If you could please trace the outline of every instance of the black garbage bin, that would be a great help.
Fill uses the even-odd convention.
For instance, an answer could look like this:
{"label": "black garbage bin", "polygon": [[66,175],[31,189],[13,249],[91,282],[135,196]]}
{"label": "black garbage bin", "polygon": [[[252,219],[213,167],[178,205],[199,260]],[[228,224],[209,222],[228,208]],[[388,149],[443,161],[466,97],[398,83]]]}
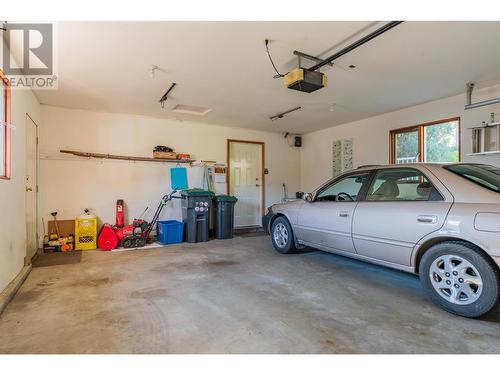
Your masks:
{"label": "black garbage bin", "polygon": [[225,195],[219,195],[214,197],[215,209],[215,239],[229,239],[233,237],[234,221],[234,208],[237,198],[233,196]]}
{"label": "black garbage bin", "polygon": [[189,189],[181,192],[183,221],[185,226],[186,241],[191,243],[200,242],[205,242],[209,240],[209,226],[211,202],[213,194],[212,192],[200,189]]}

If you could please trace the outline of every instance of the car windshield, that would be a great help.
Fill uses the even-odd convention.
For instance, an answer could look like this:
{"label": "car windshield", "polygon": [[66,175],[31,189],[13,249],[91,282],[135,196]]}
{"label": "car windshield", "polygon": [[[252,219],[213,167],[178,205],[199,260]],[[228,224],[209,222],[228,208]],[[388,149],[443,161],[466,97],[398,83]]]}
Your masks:
{"label": "car windshield", "polygon": [[453,165],[450,165],[443,167],[471,181],[488,189],[496,192],[500,192],[500,168],[488,165],[478,164],[457,164]]}

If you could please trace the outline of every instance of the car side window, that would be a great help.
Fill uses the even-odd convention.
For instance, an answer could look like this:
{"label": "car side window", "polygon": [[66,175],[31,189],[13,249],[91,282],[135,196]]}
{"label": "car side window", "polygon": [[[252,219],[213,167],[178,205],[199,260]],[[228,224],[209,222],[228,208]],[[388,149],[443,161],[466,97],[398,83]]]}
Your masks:
{"label": "car side window", "polygon": [[348,176],[337,181],[320,191],[316,197],[316,201],[355,201],[364,183],[368,181],[369,174],[357,174]]}
{"label": "car side window", "polygon": [[366,200],[371,201],[417,201],[442,200],[441,196],[426,176],[417,169],[409,168],[390,168],[392,169],[379,170],[376,174],[368,190]]}

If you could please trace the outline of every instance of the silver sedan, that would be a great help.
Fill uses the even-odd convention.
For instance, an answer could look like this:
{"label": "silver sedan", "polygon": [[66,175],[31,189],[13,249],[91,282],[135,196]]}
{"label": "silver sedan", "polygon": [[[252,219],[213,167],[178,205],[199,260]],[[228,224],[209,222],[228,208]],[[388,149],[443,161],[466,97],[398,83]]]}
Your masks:
{"label": "silver sedan", "polygon": [[321,186],[312,193],[304,194],[303,199],[271,206],[263,218],[263,226],[270,235],[275,249],[282,254],[292,253],[307,246],[414,273],[419,274],[422,286],[433,302],[449,312],[466,317],[478,317],[497,307],[500,297],[500,169],[489,165],[460,163],[443,165],[435,164],[412,164],[362,167],[336,177]]}

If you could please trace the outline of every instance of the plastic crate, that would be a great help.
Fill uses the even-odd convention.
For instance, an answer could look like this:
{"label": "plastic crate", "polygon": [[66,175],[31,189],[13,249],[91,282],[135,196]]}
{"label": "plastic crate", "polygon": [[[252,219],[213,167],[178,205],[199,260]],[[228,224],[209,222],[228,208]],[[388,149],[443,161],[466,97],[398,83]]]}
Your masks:
{"label": "plastic crate", "polygon": [[168,220],[166,221],[159,221],[157,224],[157,236],[158,242],[165,245],[170,244],[179,243],[183,242],[183,233],[184,223],[179,221],[173,220]]}
{"label": "plastic crate", "polygon": [[80,217],[75,220],[75,250],[93,250],[97,248],[97,219],[94,217],[82,218]]}

